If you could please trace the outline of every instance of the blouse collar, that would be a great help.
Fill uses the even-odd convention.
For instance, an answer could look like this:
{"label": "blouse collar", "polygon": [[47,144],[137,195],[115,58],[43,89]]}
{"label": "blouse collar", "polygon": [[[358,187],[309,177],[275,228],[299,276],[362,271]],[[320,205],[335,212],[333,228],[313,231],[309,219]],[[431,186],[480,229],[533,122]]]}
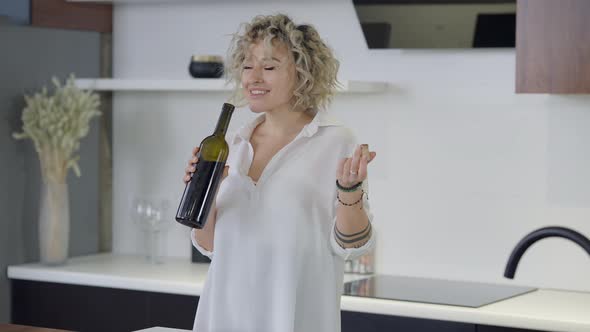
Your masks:
{"label": "blouse collar", "polygon": [[[320,127],[331,126],[341,126],[342,124],[329,113],[326,111],[318,111],[315,115],[311,122],[307,124],[302,128],[301,135],[305,137],[311,137],[316,134]],[[248,123],[239,128],[235,137],[233,141],[234,144],[240,141],[240,140],[249,141],[252,134],[254,130],[259,124],[263,122],[265,118],[265,114],[261,114]]]}

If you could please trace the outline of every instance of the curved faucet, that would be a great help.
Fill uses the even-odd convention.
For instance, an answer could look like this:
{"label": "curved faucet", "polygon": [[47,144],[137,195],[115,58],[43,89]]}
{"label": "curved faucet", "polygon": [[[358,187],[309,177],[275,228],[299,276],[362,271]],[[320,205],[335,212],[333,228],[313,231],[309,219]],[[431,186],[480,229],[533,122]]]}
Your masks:
{"label": "curved faucet", "polygon": [[523,254],[532,244],[541,239],[548,237],[560,237],[568,239],[580,245],[590,256],[590,239],[589,239],[580,233],[564,227],[553,226],[549,226],[534,231],[525,236],[516,246],[513,250],[507,263],[504,275],[507,278],[513,279],[518,264]]}

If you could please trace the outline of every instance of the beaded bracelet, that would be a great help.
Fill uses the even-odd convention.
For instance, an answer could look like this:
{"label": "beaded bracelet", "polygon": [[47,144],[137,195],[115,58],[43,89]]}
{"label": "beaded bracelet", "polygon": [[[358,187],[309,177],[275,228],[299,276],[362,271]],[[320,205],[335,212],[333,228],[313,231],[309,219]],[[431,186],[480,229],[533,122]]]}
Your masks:
{"label": "beaded bracelet", "polygon": [[338,189],[344,192],[353,192],[358,190],[358,188],[360,188],[363,182],[362,181],[350,187],[344,187],[341,185],[340,184],[338,180],[336,180],[336,185]]}
{"label": "beaded bracelet", "polygon": [[[352,203],[346,203],[341,200],[339,196],[339,193],[337,193],[337,199],[340,204],[347,206],[353,206],[361,202],[364,194],[365,194],[364,190],[361,190],[362,192],[360,197],[356,202]],[[363,206],[359,207],[362,208],[362,207]]]}

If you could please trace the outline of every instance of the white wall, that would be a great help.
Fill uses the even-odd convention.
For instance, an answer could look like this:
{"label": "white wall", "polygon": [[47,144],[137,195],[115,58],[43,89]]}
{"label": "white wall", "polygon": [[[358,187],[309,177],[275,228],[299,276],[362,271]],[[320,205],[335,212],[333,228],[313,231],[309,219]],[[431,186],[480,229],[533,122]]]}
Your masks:
{"label": "white wall", "polygon": [[[335,49],[342,62],[341,78],[391,81],[394,86],[389,93],[370,95],[339,95],[333,106],[334,113],[356,130],[358,136],[379,153],[370,168],[371,195],[378,235],[377,272],[384,273],[516,284],[590,291],[590,263],[587,255],[580,247],[561,239],[546,239],[530,248],[523,258],[514,281],[505,280],[502,276],[507,257],[517,241],[530,231],[546,225],[565,225],[590,236],[590,150],[584,147],[590,136],[590,96],[515,95],[514,90],[514,49],[431,51],[367,50],[352,4],[345,0],[333,1],[315,5],[284,2],[278,5],[265,2],[180,3],[161,5],[116,5],[114,14],[114,77],[139,78],[186,78],[189,55],[200,53],[224,54],[232,31],[256,14],[285,11],[298,21],[312,23]],[[141,234],[129,219],[130,202],[137,194],[168,199],[173,207],[167,213],[171,225],[167,235],[168,255],[189,257],[188,228],[175,224],[173,217],[183,186],[180,180],[192,146],[212,131],[226,93],[116,93],[114,101],[114,252],[133,253],[141,251]],[[251,116],[247,109],[235,112],[232,129]]]}

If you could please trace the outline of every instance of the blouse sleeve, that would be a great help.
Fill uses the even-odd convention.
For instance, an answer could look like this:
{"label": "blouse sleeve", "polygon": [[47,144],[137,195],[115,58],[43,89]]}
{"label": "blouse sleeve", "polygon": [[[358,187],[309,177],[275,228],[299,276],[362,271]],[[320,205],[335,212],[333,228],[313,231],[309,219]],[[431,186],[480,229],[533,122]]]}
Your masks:
{"label": "blouse sleeve", "polygon": [[191,236],[191,241],[194,247],[202,254],[210,259],[214,258],[213,257],[213,252],[207,250],[198,244],[196,240],[196,230],[194,227],[191,231],[190,238]]}

